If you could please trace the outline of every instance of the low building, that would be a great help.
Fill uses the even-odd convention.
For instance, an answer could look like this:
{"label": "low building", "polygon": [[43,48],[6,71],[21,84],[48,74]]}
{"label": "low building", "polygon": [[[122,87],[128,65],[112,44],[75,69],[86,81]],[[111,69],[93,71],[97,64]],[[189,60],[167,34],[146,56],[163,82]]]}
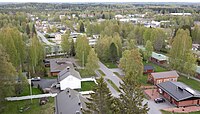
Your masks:
{"label": "low building", "polygon": [[58,94],[55,98],[55,114],[82,114],[83,109],[84,110],[87,110],[86,103],[87,102],[89,101],[81,95],[81,94],[74,90],[68,88]]}
{"label": "low building", "polygon": [[168,82],[164,82],[157,85],[158,87],[158,92],[172,104],[176,105],[178,107],[189,106],[196,105],[200,105],[200,92],[192,89],[186,85],[180,82],[166,81]]}
{"label": "low building", "polygon": [[65,69],[65,68],[69,66],[70,68],[74,68],[72,63],[67,60],[67,58],[58,58],[54,59],[49,59],[50,63],[50,72],[52,76],[57,76],[59,72],[60,72]]}
{"label": "low building", "polygon": [[78,71],[74,70],[73,68],[67,67],[65,69],[61,71],[58,75],[58,81],[60,85],[60,90],[65,90],[66,88],[75,89],[81,89],[81,77]]}
{"label": "low building", "polygon": [[168,57],[162,54],[157,54],[159,53],[152,52],[152,55],[150,59],[151,61],[157,64],[163,64],[167,63],[168,59]]}
{"label": "low building", "polygon": [[156,85],[163,82],[170,81],[177,81],[177,80],[179,76],[176,71],[169,71],[165,72],[162,72],[152,73],[148,75],[148,82],[153,83],[155,85]]}
{"label": "low building", "polygon": [[144,71],[143,72],[144,74],[148,74],[154,72],[154,67],[149,65],[145,65],[147,66],[144,66]]}

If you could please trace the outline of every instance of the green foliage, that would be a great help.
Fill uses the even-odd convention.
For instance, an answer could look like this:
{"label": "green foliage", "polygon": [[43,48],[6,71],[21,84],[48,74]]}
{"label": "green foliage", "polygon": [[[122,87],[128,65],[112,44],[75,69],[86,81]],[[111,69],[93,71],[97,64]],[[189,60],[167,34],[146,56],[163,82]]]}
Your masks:
{"label": "green foliage", "polygon": [[170,51],[169,56],[170,57],[169,60],[171,68],[175,69],[179,71],[182,71],[188,74],[193,74],[195,70],[194,70],[195,68],[196,60],[193,54],[192,55],[191,47],[192,49],[192,44],[191,37],[189,35],[189,31],[187,30],[179,29],[177,32],[177,33],[172,44],[172,47]]}
{"label": "green foliage", "polygon": [[85,81],[83,82],[81,82],[81,91],[90,91],[94,89],[97,85],[96,86],[95,82],[91,81],[86,81],[88,82]]}
{"label": "green foliage", "polygon": [[79,28],[81,33],[84,33],[85,31],[85,27],[83,23],[84,22],[80,22],[80,28]]}
{"label": "green foliage", "polygon": [[89,52],[91,48],[89,45],[89,42],[87,38],[85,37],[87,36],[78,36],[76,44],[75,52],[76,50],[76,56],[79,60],[80,61],[84,63],[82,64],[83,66],[87,63],[87,59]]}
{"label": "green foliage", "polygon": [[199,38],[200,34],[200,27],[196,25],[192,31],[192,41],[193,43],[197,43],[200,44],[200,36]]}
{"label": "green foliage", "polygon": [[70,54],[71,56],[75,56],[76,55],[74,43],[74,40],[72,40],[70,46],[71,44],[70,50]]}
{"label": "green foliage", "polygon": [[145,48],[146,50],[144,51],[144,55],[145,61],[146,59],[148,63],[148,61],[151,56],[153,51],[153,47],[151,41],[148,40],[146,43]]}
{"label": "green foliage", "polygon": [[70,48],[69,35],[67,34],[63,35],[62,36],[61,46],[63,51],[68,54],[70,52]]}
{"label": "green foliage", "polygon": [[92,94],[90,94],[91,96],[91,98],[88,98],[89,102],[87,103],[86,103],[88,110],[85,110],[84,113],[87,114],[92,114],[96,113],[101,114],[110,114],[111,112],[111,108],[113,97],[112,97],[110,92],[108,88],[107,89],[107,85],[102,76],[101,78],[97,80],[97,86],[92,90],[96,93]]}
{"label": "green foliage", "polygon": [[90,75],[92,75],[95,70],[99,68],[99,63],[98,65],[99,60],[97,56],[97,55],[93,49],[90,49],[89,55],[87,57],[86,69],[87,69]]}
{"label": "green foliage", "polygon": [[111,43],[110,48],[110,59],[112,62],[116,62],[118,58],[118,57],[117,54],[118,56],[117,49],[117,48],[115,44],[113,43]]}

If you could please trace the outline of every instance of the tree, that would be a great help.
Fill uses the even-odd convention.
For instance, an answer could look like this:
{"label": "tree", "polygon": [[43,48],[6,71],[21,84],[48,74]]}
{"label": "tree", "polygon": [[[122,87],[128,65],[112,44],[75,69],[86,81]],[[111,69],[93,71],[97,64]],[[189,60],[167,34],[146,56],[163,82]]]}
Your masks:
{"label": "tree", "polygon": [[121,59],[120,60],[120,65],[119,63],[120,68],[121,68],[126,72],[124,73],[128,73],[130,71],[138,69],[137,70],[137,72],[142,73],[143,73],[143,67],[142,62],[141,64],[139,60],[142,59],[141,55],[138,50],[139,49],[134,48],[136,49],[128,50],[126,50],[124,51]]}
{"label": "tree", "polygon": [[192,30],[192,41],[193,43],[197,43],[200,44],[200,36],[199,38],[200,34],[200,27],[196,25],[194,28],[194,30]]}
{"label": "tree", "polygon": [[[62,36],[61,46],[63,51],[67,54],[69,54],[70,50],[70,47],[69,36],[70,35],[66,34]],[[73,39],[72,38],[72,40],[73,40]]]}
{"label": "tree", "polygon": [[[120,101],[120,105],[119,105],[121,112],[121,114],[147,114],[147,112],[149,109],[147,103],[143,105],[144,96],[142,91],[140,87],[139,80],[142,75],[143,77],[143,67],[141,54],[140,54],[138,49],[134,49],[126,51],[123,54],[122,60],[126,60],[123,66],[125,66],[125,76],[123,80],[123,83],[119,84],[121,85],[120,90],[121,88]],[[122,65],[121,61],[120,59],[120,65]]]}
{"label": "tree", "polygon": [[80,25],[80,32],[83,33],[85,32],[85,28],[83,22],[81,20]]}
{"label": "tree", "polygon": [[196,71],[195,70],[194,65],[195,67],[196,61],[196,60],[193,54],[192,53],[191,49],[192,47],[192,41],[190,36],[189,35],[189,31],[187,30],[179,29],[176,34],[176,35],[172,44],[172,48],[170,49],[169,56],[169,62],[172,69],[175,69],[179,71],[185,71],[183,72],[193,74],[192,72]]}
{"label": "tree", "polygon": [[103,77],[99,78],[101,79],[97,79],[97,83],[98,83],[96,87],[95,87],[93,91],[95,92],[93,93],[91,93],[91,98],[88,98],[89,102],[86,103],[86,105],[88,109],[83,112],[86,114],[110,114],[111,112],[111,108],[113,97],[112,97],[110,92],[108,88],[107,89],[107,85],[106,82],[105,82]]}
{"label": "tree", "polygon": [[93,49],[90,49],[89,55],[88,55],[87,59],[86,68],[89,73],[89,74],[93,75],[95,70],[99,68],[99,63],[98,65],[99,60],[97,56],[97,55]]}
{"label": "tree", "polygon": [[146,43],[145,48],[146,49],[144,53],[144,57],[147,62],[148,62],[148,61],[151,56],[153,51],[153,47],[151,41],[148,40]]}
{"label": "tree", "polygon": [[76,44],[75,52],[76,50],[76,55],[80,62],[82,62],[82,65],[84,68],[85,64],[86,62],[87,64],[87,57],[89,53],[91,47],[89,46],[89,42],[87,38],[85,37],[87,36],[78,36]]}
{"label": "tree", "polygon": [[4,106],[5,106],[3,102],[6,100],[3,98],[14,95],[14,85],[16,81],[17,75],[16,71],[14,67],[10,61],[9,62],[9,58],[8,56],[5,52],[5,50],[4,50],[2,45],[0,45],[0,60],[1,58],[0,65],[0,111],[1,113]]}
{"label": "tree", "polygon": [[116,62],[118,58],[117,48],[115,44],[116,43],[111,43],[110,48],[110,59],[112,62]]}
{"label": "tree", "polygon": [[73,38],[71,42],[71,48],[70,46],[71,50],[70,48],[70,54],[71,56],[75,56],[76,55],[74,43],[74,42]]}
{"label": "tree", "polygon": [[30,34],[30,28],[28,23],[26,26],[26,32],[29,37]]}

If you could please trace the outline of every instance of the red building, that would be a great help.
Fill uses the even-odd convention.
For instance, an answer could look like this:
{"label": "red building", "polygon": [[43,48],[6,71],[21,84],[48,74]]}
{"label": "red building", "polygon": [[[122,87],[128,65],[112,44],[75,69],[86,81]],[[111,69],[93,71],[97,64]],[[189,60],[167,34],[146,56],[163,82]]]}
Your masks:
{"label": "red building", "polygon": [[164,82],[157,85],[158,87],[158,92],[166,99],[172,104],[173,104],[178,107],[188,106],[199,105],[200,105],[200,92],[197,91],[192,89],[186,85],[180,82],[166,81],[168,82]]}
{"label": "red building", "polygon": [[144,70],[143,73],[145,74],[149,74],[153,72],[154,72],[154,67],[149,65],[145,65],[147,66],[144,66]]}
{"label": "red building", "polygon": [[152,73],[148,75],[148,82],[153,83],[155,85],[156,85],[163,82],[170,81],[177,81],[177,79],[179,76],[176,71],[169,71],[165,72],[162,72]]}

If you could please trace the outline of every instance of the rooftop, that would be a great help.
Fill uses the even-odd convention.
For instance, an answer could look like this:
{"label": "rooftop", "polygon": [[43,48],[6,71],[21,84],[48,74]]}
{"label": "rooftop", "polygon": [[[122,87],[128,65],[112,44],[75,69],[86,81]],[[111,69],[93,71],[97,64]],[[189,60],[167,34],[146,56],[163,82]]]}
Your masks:
{"label": "rooftop", "polygon": [[195,98],[200,98],[200,92],[192,89],[183,83],[179,82],[166,81],[168,82],[164,82],[157,85],[160,88],[167,93],[177,101],[186,100],[186,99]]}
{"label": "rooftop", "polygon": [[145,65],[144,68],[144,70],[150,70],[154,69],[154,67],[150,65]]}
{"label": "rooftop", "polygon": [[65,69],[60,72],[59,71],[58,77],[58,81],[60,81],[71,75],[79,79],[81,79],[80,73],[72,68],[68,67],[65,68]]}
{"label": "rooftop", "polygon": [[82,114],[81,110],[86,109],[86,105],[85,102],[89,101],[81,95],[81,94],[74,90],[68,88],[58,94],[55,98],[55,109],[56,113],[54,114]]}
{"label": "rooftop", "polygon": [[171,76],[175,77],[179,77],[179,76],[176,71],[166,71],[168,72],[163,72],[151,73],[151,75],[155,78],[164,78],[173,77]]}
{"label": "rooftop", "polygon": [[200,66],[197,66],[196,72],[200,74]]}
{"label": "rooftop", "polygon": [[167,60],[168,60],[168,57],[162,54],[157,54],[159,53],[152,52],[152,57],[160,61]]}

